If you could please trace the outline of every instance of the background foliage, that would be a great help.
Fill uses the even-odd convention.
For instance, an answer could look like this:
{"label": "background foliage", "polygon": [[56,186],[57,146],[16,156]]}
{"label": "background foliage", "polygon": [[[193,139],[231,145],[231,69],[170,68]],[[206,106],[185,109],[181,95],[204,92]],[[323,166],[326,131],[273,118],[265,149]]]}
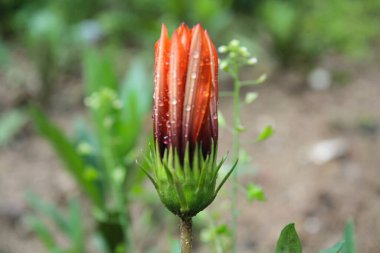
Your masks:
{"label": "background foliage", "polygon": [[[143,178],[134,161],[140,159],[150,131],[148,126],[152,89],[152,65],[153,45],[159,34],[161,23],[166,23],[171,31],[182,22],[192,25],[199,22],[210,32],[218,46],[238,37],[257,56],[268,74],[285,69],[302,69],[305,76],[327,56],[336,55],[352,60],[371,62],[375,43],[379,39],[380,1],[332,0],[328,1],[310,0],[194,0],[190,1],[162,0],[53,0],[2,0],[0,4],[0,72],[7,89],[19,88],[23,90],[23,96],[8,104],[0,104],[0,146],[6,146],[28,123],[30,115],[37,129],[51,144],[90,203],[96,233],[104,252],[116,252],[125,250],[119,246],[129,240],[130,227],[128,218],[131,204],[135,198],[140,198],[153,208],[144,214],[149,223],[153,223],[156,203],[143,188]],[[86,240],[86,230],[80,220],[83,214],[77,199],[69,201],[66,213],[30,194],[27,200],[36,212],[28,221],[51,252],[83,252]],[[70,79],[81,86],[81,96],[88,114],[76,122],[74,134],[68,136],[60,126],[48,117],[53,100],[52,93],[62,88]],[[58,244],[40,214],[54,220],[59,230],[72,242],[66,248]],[[228,237],[228,228],[222,224],[214,224],[211,230],[204,232],[203,240],[214,244],[214,237],[223,236]],[[261,188],[251,184],[247,193],[248,199],[265,199]],[[32,67],[32,75],[27,74],[17,60],[20,54]],[[269,126],[257,140],[263,140],[274,133]],[[247,104],[256,99],[257,94],[253,93],[246,96]],[[178,245],[173,241],[172,252],[176,252]],[[119,236],[110,238],[110,234]]]}

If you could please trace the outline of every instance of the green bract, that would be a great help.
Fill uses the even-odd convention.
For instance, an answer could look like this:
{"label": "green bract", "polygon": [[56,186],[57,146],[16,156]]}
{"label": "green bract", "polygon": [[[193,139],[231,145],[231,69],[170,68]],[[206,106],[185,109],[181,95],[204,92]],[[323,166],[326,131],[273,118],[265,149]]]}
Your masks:
{"label": "green bract", "polygon": [[[179,157],[175,150],[171,148],[170,150],[164,152],[162,159],[157,148],[151,148],[150,154],[147,160],[150,168],[152,168],[153,174],[150,174],[144,167],[143,169],[154,185],[158,193],[161,200],[168,209],[175,214],[183,218],[193,217],[199,212],[206,208],[215,198],[221,188],[236,166],[236,162],[217,187],[216,183],[219,171],[226,158],[225,156],[218,164],[216,161],[216,153],[217,147],[213,146],[211,153],[204,158],[200,147],[196,145],[193,156],[189,156],[189,148],[186,148],[184,160],[183,164],[181,164]],[[192,161],[189,157],[193,157]]]}

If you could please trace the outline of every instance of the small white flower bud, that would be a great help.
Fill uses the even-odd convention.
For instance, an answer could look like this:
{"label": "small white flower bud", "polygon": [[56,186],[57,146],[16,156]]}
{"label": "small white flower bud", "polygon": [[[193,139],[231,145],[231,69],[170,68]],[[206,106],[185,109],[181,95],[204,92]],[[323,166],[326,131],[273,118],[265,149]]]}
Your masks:
{"label": "small white flower bud", "polygon": [[257,64],[258,61],[256,57],[251,57],[253,58],[248,59],[247,63],[248,65],[252,65]]}
{"label": "small white flower bud", "polygon": [[225,72],[228,68],[228,62],[225,60],[221,60],[220,63],[220,69],[225,70]]}
{"label": "small white flower bud", "polygon": [[228,48],[226,47],[228,46],[223,45],[218,48],[219,53],[226,53]]}
{"label": "small white flower bud", "polygon": [[250,55],[247,48],[243,46],[244,47],[240,47],[239,51],[242,56],[247,57]]}
{"label": "small white flower bud", "polygon": [[240,41],[235,39],[233,40],[228,44],[232,47],[238,47],[240,45]]}

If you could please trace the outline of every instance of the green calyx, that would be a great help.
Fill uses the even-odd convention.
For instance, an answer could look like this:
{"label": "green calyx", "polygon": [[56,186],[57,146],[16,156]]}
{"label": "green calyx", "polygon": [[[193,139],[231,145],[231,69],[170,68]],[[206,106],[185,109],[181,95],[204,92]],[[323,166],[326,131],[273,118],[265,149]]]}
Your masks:
{"label": "green calyx", "polygon": [[156,148],[151,148],[150,154],[147,159],[148,166],[152,169],[152,174],[148,172],[145,168],[141,168],[153,183],[161,200],[168,209],[175,214],[183,218],[187,218],[192,217],[207,207],[215,198],[217,194],[236,166],[237,161],[219,184],[218,187],[216,183],[219,171],[226,159],[225,156],[218,164],[216,161],[216,145],[212,145],[213,147],[209,155],[204,158],[200,147],[196,145],[192,161],[190,161],[189,148],[186,148],[184,160],[183,164],[180,163],[179,157],[175,149],[171,148],[165,152],[162,159],[156,144]]}

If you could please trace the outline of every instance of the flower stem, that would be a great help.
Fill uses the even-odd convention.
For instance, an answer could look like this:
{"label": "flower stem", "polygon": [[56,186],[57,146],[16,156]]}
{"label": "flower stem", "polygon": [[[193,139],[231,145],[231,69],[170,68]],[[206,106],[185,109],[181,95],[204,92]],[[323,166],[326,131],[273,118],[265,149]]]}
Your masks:
{"label": "flower stem", "polygon": [[[233,160],[236,161],[239,157],[239,148],[240,144],[239,140],[240,134],[239,128],[241,124],[240,123],[240,82],[237,73],[234,76],[234,97],[233,95],[234,103],[234,117],[233,152]],[[233,173],[232,190],[232,248],[232,252],[235,253],[237,252],[237,237],[238,209],[237,204],[238,206],[238,186],[239,188],[237,169],[235,169]]]}
{"label": "flower stem", "polygon": [[181,249],[181,253],[191,253],[192,249],[192,219],[190,218],[181,218],[180,225],[180,233]]}

